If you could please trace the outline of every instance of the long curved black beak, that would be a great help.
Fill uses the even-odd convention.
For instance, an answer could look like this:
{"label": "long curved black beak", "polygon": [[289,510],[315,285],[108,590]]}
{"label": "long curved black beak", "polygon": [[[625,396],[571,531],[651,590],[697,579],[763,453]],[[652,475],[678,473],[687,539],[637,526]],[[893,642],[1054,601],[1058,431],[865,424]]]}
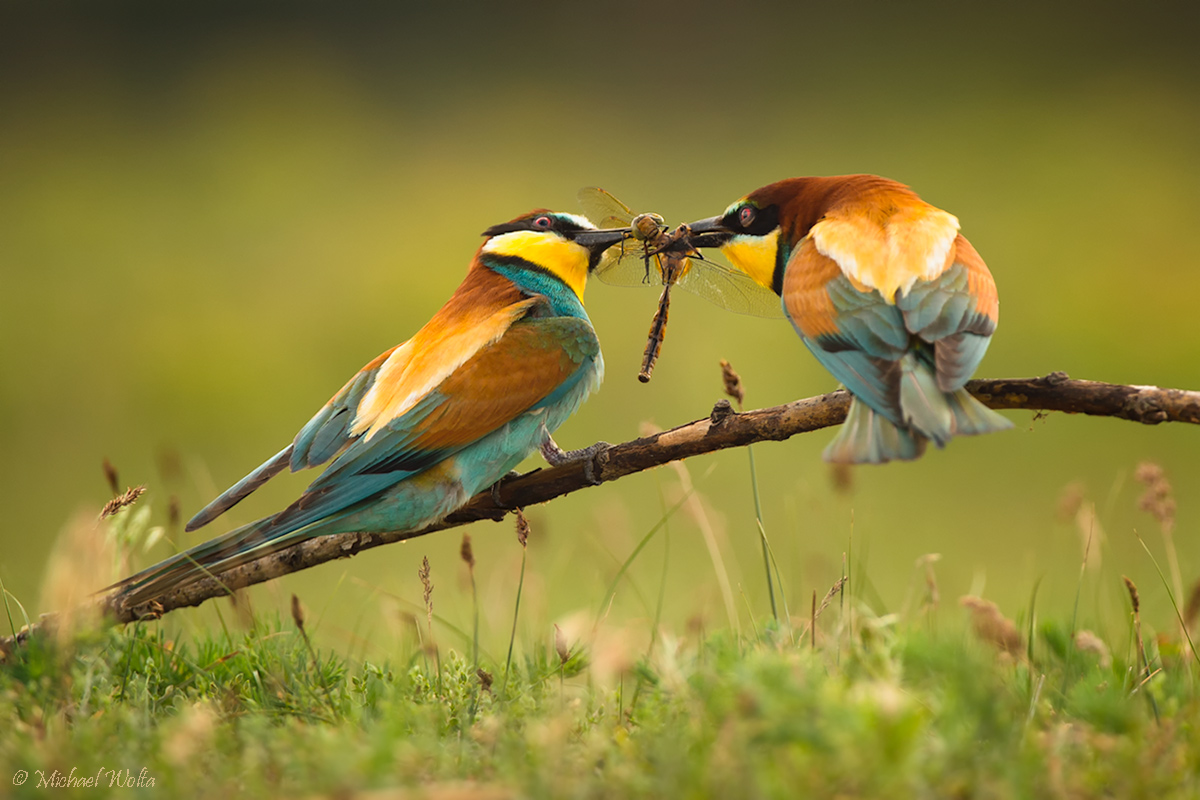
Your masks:
{"label": "long curved black beak", "polygon": [[716,216],[695,221],[687,226],[691,230],[690,242],[693,247],[720,247],[729,241],[735,233],[724,226],[722,217]]}
{"label": "long curved black beak", "polygon": [[571,236],[573,241],[594,253],[598,253],[621,242],[630,236],[633,231],[629,226],[624,228],[601,229],[597,230],[587,229],[575,232]]}

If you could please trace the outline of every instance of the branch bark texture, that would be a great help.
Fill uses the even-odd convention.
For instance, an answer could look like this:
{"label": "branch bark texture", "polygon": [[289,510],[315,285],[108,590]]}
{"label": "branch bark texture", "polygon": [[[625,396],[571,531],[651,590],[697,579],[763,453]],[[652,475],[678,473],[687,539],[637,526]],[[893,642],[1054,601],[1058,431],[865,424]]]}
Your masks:
{"label": "branch bark texture", "polygon": [[[762,441],[779,440],[842,423],[847,412],[851,395],[842,390],[773,407],[736,414],[725,400],[716,403],[709,417],[649,436],[613,446],[593,458],[592,469],[596,484],[588,479],[582,462],[538,470],[503,481],[495,493],[483,492],[438,524],[417,531],[331,535],[308,541],[221,574],[219,580],[208,577],[138,607],[125,606],[119,593],[99,596],[94,600],[109,617],[122,623],[201,603],[235,590],[372,548],[485,519],[500,520],[514,508],[543,503],[560,496],[681,459]],[[1149,424],[1176,422],[1200,424],[1200,392],[1145,386],[1132,386],[1071,379],[1060,371],[1041,378],[977,380],[968,383],[968,391],[994,409],[1028,409],[1114,417]],[[14,639],[0,640],[0,649],[11,647]],[[16,637],[18,641],[29,634],[23,631]]]}

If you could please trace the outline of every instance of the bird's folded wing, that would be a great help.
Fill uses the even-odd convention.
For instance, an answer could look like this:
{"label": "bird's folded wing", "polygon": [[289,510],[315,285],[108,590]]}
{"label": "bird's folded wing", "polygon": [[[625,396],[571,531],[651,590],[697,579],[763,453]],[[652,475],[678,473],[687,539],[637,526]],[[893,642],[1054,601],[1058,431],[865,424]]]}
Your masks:
{"label": "bird's folded wing", "polygon": [[521,296],[516,290],[488,292],[482,280],[466,283],[469,291],[457,293],[415,336],[370,361],[333,396],[300,431],[292,443],[215,499],[188,521],[186,531],[196,530],[230,509],[286,467],[296,471],[326,463],[362,435],[372,435],[374,428],[412,409],[430,391],[481,348],[500,337],[540,299]]}
{"label": "bird's folded wing", "polygon": [[300,528],[363,501],[401,480],[451,456],[497,430],[524,413],[550,405],[590,375],[590,367],[600,349],[590,322],[572,317],[530,318],[515,322],[501,338],[482,347],[405,412],[383,424],[375,435],[356,437],[293,505],[278,514],[264,534],[268,536]]}
{"label": "bird's folded wing", "polygon": [[897,297],[896,305],[902,313],[908,330],[921,339],[934,345],[935,365],[939,388],[948,392],[960,389],[975,371],[983,357],[998,320],[998,296],[993,278],[980,256],[965,238],[959,234],[948,259],[949,267],[933,280],[916,282],[908,293]]}
{"label": "bird's folded wing", "polygon": [[835,260],[820,253],[811,239],[804,239],[792,254],[785,272],[782,295],[784,309],[808,347],[823,365],[848,389],[881,414],[897,423],[903,418],[900,407],[898,361],[908,349],[910,335],[899,309],[886,302],[877,291],[861,291],[847,276]]}

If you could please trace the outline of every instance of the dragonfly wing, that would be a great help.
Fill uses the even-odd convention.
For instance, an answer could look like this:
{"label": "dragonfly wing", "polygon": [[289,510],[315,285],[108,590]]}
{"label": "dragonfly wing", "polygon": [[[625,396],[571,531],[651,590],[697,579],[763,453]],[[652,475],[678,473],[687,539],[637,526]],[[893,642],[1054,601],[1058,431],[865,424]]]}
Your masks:
{"label": "dragonfly wing", "polygon": [[760,285],[745,273],[707,257],[703,260],[689,259],[689,265],[677,282],[680,287],[717,305],[732,312],[764,317],[784,318],[781,300],[774,292]]}
{"label": "dragonfly wing", "polygon": [[606,190],[596,187],[586,187],[578,191],[577,198],[587,217],[599,228],[622,227],[628,226],[636,214],[631,209]]}

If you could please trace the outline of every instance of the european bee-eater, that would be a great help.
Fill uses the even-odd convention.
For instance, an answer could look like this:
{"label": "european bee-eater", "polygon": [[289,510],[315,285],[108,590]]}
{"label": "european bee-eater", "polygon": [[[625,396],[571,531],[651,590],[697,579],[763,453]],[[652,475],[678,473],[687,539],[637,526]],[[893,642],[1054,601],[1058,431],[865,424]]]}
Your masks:
{"label": "european bee-eater", "polygon": [[874,175],[791,178],[760,188],[729,206],[721,215],[691,224],[694,246],[717,246],[736,267],[781,297],[783,309],[809,350],[854,396],[844,426],[823,454],[829,462],[876,463],[920,457],[928,440],[941,447],[955,435],[972,435],[1011,428],[1013,423],[978,402],[963,388],[983,357],[998,320],[997,286],[983,260],[959,230],[958,218],[926,203],[905,185]]}
{"label": "european bee-eater", "polygon": [[598,230],[582,216],[539,210],[488,229],[464,281],[440,311],[410,339],[367,363],[300,431],[293,442],[211,502],[186,525],[189,532],[212,521],[287,467],[294,471],[329,464],[296,501],[283,510],[190,549],[117,584],[131,606],[210,574],[216,574],[304,540],[332,533],[417,530],[440,519],[507,474],[536,448],[553,464],[573,456],[558,449],[550,436],[600,383],[604,367],[599,342],[581,302],[588,274],[606,249],[627,236],[629,229]]}

